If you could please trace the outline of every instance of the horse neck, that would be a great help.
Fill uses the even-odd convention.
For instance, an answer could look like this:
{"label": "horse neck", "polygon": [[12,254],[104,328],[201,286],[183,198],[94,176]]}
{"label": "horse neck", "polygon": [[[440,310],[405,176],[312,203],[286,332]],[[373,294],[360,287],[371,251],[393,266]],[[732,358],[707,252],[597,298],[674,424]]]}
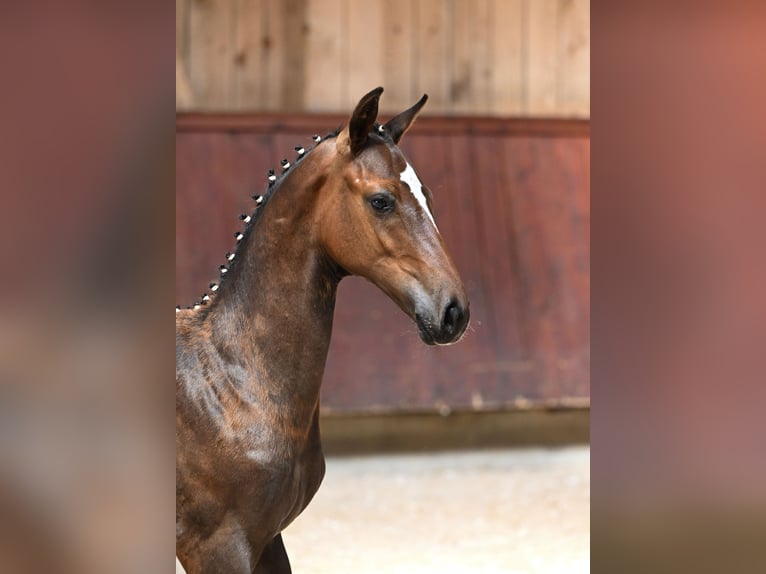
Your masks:
{"label": "horse neck", "polygon": [[236,255],[236,259],[208,314],[214,344],[223,346],[232,356],[231,360],[250,371],[249,381],[267,389],[269,399],[276,401],[286,411],[295,406],[305,414],[313,413],[318,405],[320,385],[330,340],[336,292],[340,276],[334,264],[325,257],[317,241],[313,209],[326,178],[321,175],[311,156],[307,156],[286,175],[260,210]]}

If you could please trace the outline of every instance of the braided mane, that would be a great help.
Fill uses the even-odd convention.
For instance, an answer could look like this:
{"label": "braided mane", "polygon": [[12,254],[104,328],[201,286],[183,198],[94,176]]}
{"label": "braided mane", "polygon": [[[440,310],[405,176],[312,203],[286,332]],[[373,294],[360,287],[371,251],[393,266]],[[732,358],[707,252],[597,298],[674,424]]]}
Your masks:
{"label": "braided mane", "polygon": [[[234,233],[236,244],[234,250],[226,254],[226,262],[219,267],[220,277],[219,283],[213,282],[209,284],[209,292],[203,293],[201,299],[185,307],[186,309],[197,310],[205,307],[211,302],[214,295],[222,286],[238,261],[237,256],[239,246],[246,243],[260,217],[262,209],[278,189],[291,169],[302,161],[324,140],[336,138],[342,130],[341,126],[323,137],[316,135],[312,137],[315,144],[309,148],[298,145],[294,148],[298,154],[293,163],[284,158],[281,163],[281,173],[269,169],[266,191],[263,195],[256,194],[252,196],[257,205],[252,213],[240,215],[240,219],[245,223],[245,228]],[[177,314],[183,307],[177,304],[176,309]],[[377,124],[375,130],[379,130]]]}
{"label": "braided mane", "polygon": [[[302,162],[305,157],[309,156],[322,141],[335,138],[341,133],[342,126],[322,137],[315,135],[311,137],[316,144],[307,149],[299,145],[294,148],[298,154],[295,160],[291,162],[284,158],[281,162],[281,173],[269,169],[266,192],[262,195],[252,195],[253,199],[256,203],[256,209],[250,214],[241,214],[240,218],[245,224],[245,229],[235,232],[236,244],[234,251],[226,253],[226,262],[219,267],[220,279],[218,283],[213,282],[209,284],[210,293],[205,292],[200,300],[184,308],[198,310],[204,308],[211,302],[213,297],[231,274],[232,269],[237,265],[237,254],[239,246],[246,243],[259,219],[262,209],[278,189],[292,168]],[[387,142],[393,143],[391,136],[384,131],[382,124],[376,122],[369,135],[382,139]],[[176,305],[176,312],[180,311],[183,307]]]}

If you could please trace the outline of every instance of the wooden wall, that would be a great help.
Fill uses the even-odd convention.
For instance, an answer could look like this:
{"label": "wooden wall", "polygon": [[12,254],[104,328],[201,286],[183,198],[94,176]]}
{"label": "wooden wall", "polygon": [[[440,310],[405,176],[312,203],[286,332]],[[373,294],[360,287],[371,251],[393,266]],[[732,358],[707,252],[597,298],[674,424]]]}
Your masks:
{"label": "wooden wall", "polygon": [[430,95],[428,114],[472,114],[509,116],[590,117],[590,11],[589,0],[177,0],[177,108],[185,111],[248,111],[345,112],[367,91],[380,84],[387,90],[381,102],[383,111],[395,112],[412,104],[424,91]]}
{"label": "wooden wall", "polygon": [[[353,412],[463,409],[525,408],[535,405],[587,404],[589,393],[589,217],[590,155],[589,124],[583,121],[421,117],[403,139],[402,147],[424,182],[433,190],[436,219],[471,299],[472,325],[462,343],[444,349],[423,346],[411,321],[380,291],[359,278],[347,278],[340,284],[333,337],[323,388],[323,407],[329,411]],[[264,189],[266,171],[284,157],[293,158],[296,143],[310,144],[309,134],[323,133],[343,123],[347,116],[287,115],[181,115],[177,117],[176,164],[177,302],[186,306],[199,298],[233,244],[233,230],[242,228],[236,215],[252,209],[251,195]]]}

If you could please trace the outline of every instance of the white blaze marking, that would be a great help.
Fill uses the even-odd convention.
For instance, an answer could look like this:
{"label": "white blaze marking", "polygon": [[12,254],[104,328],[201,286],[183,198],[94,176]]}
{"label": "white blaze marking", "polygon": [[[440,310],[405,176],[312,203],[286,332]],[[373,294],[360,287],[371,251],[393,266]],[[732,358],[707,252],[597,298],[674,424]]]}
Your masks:
{"label": "white blaze marking", "polygon": [[408,162],[405,169],[400,175],[401,181],[407,184],[410,190],[435,227],[437,227],[433,217],[428,207],[426,199],[422,189],[422,185],[411,165]]}

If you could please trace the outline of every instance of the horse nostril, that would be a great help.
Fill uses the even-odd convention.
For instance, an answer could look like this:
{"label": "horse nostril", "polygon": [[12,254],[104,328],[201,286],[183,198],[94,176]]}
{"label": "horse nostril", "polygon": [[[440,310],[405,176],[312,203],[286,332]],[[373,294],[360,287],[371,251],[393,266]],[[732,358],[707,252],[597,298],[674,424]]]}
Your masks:
{"label": "horse nostril", "polygon": [[462,320],[463,311],[453,299],[446,308],[443,323],[443,329],[445,333],[451,335],[455,333]]}

